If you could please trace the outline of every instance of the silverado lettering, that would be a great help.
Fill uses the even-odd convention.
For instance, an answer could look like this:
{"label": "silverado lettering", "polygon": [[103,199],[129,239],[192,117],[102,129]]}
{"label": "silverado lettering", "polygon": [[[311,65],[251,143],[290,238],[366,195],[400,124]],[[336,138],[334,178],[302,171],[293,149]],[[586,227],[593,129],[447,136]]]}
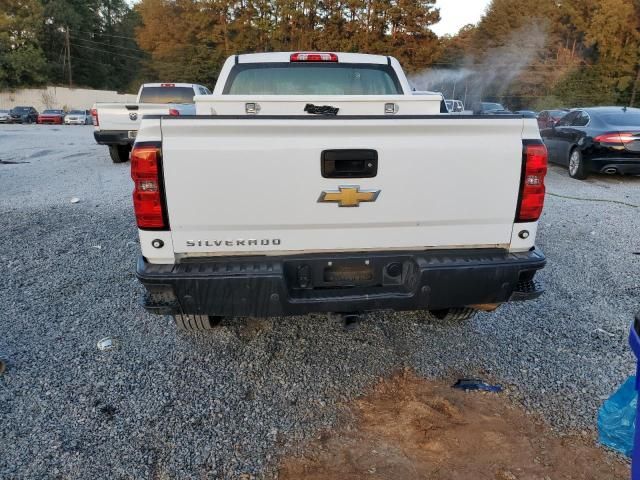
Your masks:
{"label": "silverado lettering", "polygon": [[233,246],[272,246],[277,246],[281,245],[281,239],[246,239],[248,240],[240,239],[234,240],[186,240],[186,247],[200,247],[204,246],[208,247]]}

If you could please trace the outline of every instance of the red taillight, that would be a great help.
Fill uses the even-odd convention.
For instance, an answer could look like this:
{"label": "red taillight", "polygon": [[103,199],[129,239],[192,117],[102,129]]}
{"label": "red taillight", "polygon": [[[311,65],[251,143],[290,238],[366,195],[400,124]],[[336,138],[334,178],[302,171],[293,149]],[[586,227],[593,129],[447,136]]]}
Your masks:
{"label": "red taillight", "polygon": [[92,108],[91,110],[91,114],[92,120],[94,126],[99,126],[98,112],[96,108]]}
{"label": "red taillight", "polygon": [[159,147],[155,146],[140,145],[134,147],[131,153],[131,176],[134,182],[133,201],[138,228],[166,228],[167,226],[163,208],[162,187],[160,180],[160,159],[161,151]]}
{"label": "red taillight", "polygon": [[291,62],[338,62],[338,56],[334,53],[304,53],[300,52],[291,54],[290,59]]}
{"label": "red taillight", "polygon": [[610,132],[595,137],[594,142],[618,145],[625,145],[640,139],[640,135],[638,133],[628,132]]}
{"label": "red taillight", "polygon": [[169,111],[169,115],[172,116],[180,116],[180,111],[174,108],[170,108]]}
{"label": "red taillight", "polygon": [[544,181],[547,171],[547,150],[544,144],[529,144],[524,146],[524,172],[522,178],[522,183],[520,193],[520,201],[516,221],[519,222],[530,222],[537,221],[541,215],[543,209],[545,194],[545,188]]}
{"label": "red taillight", "polygon": [[161,87],[175,87],[175,84],[173,83],[163,83],[162,82]]}

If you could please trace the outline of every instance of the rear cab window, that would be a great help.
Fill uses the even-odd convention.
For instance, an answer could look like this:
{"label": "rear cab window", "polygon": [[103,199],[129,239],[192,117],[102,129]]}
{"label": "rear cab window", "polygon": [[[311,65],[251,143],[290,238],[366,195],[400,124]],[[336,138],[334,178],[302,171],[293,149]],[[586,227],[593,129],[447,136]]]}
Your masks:
{"label": "rear cab window", "polygon": [[403,93],[399,80],[393,68],[387,65],[336,63],[312,63],[269,62],[265,63],[251,63],[235,65],[231,70],[222,94],[239,95],[395,95]]}
{"label": "rear cab window", "polygon": [[194,102],[193,98],[195,94],[194,89],[190,87],[160,86],[146,87],[146,86],[142,88],[140,96],[139,103],[170,104],[193,104]]}

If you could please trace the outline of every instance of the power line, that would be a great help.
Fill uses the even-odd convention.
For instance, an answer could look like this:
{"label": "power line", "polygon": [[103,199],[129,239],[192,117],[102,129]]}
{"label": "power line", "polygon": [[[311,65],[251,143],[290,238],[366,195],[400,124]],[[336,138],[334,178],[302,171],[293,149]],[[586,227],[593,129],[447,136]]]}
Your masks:
{"label": "power line", "polygon": [[131,59],[141,61],[151,61],[155,64],[159,64],[171,66],[177,66],[176,62],[172,61],[167,61],[159,60],[148,57],[138,57],[108,50],[91,46],[82,45],[77,43],[71,43],[72,46],[89,50],[97,51],[106,53],[110,55],[117,56],[123,58]]}
{"label": "power line", "polygon": [[101,32],[90,32],[78,31],[78,33],[86,35],[96,35],[109,37],[127,39],[133,40],[137,41],[138,40],[134,37],[129,36],[117,35],[109,34]]}
{"label": "power line", "polygon": [[[485,67],[488,69],[493,69],[497,67],[513,67],[513,63],[481,63],[461,64],[457,62],[435,62],[430,64],[427,68],[434,66],[450,66],[459,69],[472,69],[475,67]],[[549,64],[539,63],[535,64],[525,64],[522,69],[543,69],[568,68],[602,68],[601,65],[582,64],[566,63],[562,64],[556,63]],[[70,35],[74,39],[98,45],[147,54],[151,53],[139,48],[126,47],[118,45],[113,45],[109,43],[92,40],[74,35]],[[118,38],[122,38],[137,41],[137,39],[133,37],[118,35],[113,35],[102,33],[97,33],[97,35]],[[605,66],[609,67],[614,67],[620,65],[629,65],[621,61],[616,63],[610,63]],[[214,48],[206,45],[201,45],[198,47],[204,47],[210,50],[214,50]],[[80,32],[88,35],[86,32]]]}
{"label": "power line", "polygon": [[[122,49],[129,50],[146,54],[151,54],[151,52],[140,48],[126,47],[118,45],[114,45],[110,43],[106,42],[102,42],[93,40],[89,40],[85,38],[72,35],[72,39],[83,41],[102,46],[107,46],[111,48],[117,48]],[[215,50],[215,48],[207,45],[197,44],[195,46],[197,48],[204,48],[208,50]],[[193,46],[195,45],[188,45]]]}
{"label": "power line", "polygon": [[[513,67],[513,64],[508,63],[498,64],[484,64],[480,63],[467,65],[461,65],[451,62],[435,62],[425,68],[426,74],[431,66],[454,66],[458,69],[467,69],[471,70],[474,67],[484,67],[494,69],[497,67]],[[600,65],[578,64],[527,64],[522,67],[522,71],[529,69],[552,69],[565,67],[570,68],[600,68]],[[73,39],[83,41],[102,46],[107,46],[111,48],[118,48],[149,55],[149,53],[142,49],[118,46],[109,44],[104,42],[100,42],[72,36]],[[148,58],[130,56],[125,54],[95,47],[73,43],[73,45],[82,48],[104,52],[130,59],[143,60]],[[615,64],[613,63],[606,66],[624,65],[624,63]],[[171,62],[165,62],[157,60],[152,61],[162,63],[173,63]],[[416,74],[410,74],[409,77],[416,76]],[[211,49],[211,47],[205,46],[206,48]],[[469,74],[475,73],[472,70]]]}
{"label": "power line", "polygon": [[102,52],[121,57],[136,60],[146,60],[145,58],[141,57],[137,57],[120,53],[118,53],[111,51],[94,47],[92,47],[75,43],[70,44],[76,47],[90,50]]}
{"label": "power line", "polygon": [[[82,59],[76,58],[75,61],[76,66],[79,64],[88,63],[108,67],[113,67],[113,64],[109,64],[83,58]],[[57,65],[63,65],[63,61],[50,61],[49,63]]]}
{"label": "power line", "polygon": [[113,48],[133,51],[136,52],[147,53],[147,52],[139,48],[123,47],[125,46],[115,45],[105,42],[101,42],[90,40],[80,37],[74,36],[76,35],[71,35],[71,38],[77,41],[81,41],[103,46],[107,46]]}

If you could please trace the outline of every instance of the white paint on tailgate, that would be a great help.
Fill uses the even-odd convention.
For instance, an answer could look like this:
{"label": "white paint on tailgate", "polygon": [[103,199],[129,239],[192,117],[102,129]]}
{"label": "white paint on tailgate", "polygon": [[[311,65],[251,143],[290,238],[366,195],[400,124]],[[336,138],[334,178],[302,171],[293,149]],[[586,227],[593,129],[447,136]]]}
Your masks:
{"label": "white paint on tailgate", "polygon": [[[521,252],[530,250],[531,248],[535,246],[535,239],[537,234],[538,222],[529,222],[527,223],[514,223],[510,247],[510,252]],[[521,232],[527,232],[526,236],[520,236]]]}
{"label": "white paint on tailgate", "polygon": [[[175,253],[270,253],[288,251],[330,251],[465,246],[510,246],[522,164],[522,119],[483,119],[442,117],[437,119],[331,120],[294,120],[162,119],[163,162],[166,196]],[[320,154],[325,149],[376,149],[379,155],[378,177],[367,179],[326,179],[321,176]],[[357,208],[341,208],[334,204],[316,202],[322,190],[335,190],[342,185],[359,185],[361,189],[382,190],[376,202],[362,204]],[[250,239],[270,241],[265,245],[247,245]]]}
{"label": "white paint on tailgate", "polygon": [[[138,229],[142,254],[146,258],[153,259],[153,263],[160,264],[173,264],[175,260],[173,248],[171,232],[167,231],[158,231],[142,230]],[[161,248],[157,248],[152,245],[153,240],[161,240],[164,244]]]}

